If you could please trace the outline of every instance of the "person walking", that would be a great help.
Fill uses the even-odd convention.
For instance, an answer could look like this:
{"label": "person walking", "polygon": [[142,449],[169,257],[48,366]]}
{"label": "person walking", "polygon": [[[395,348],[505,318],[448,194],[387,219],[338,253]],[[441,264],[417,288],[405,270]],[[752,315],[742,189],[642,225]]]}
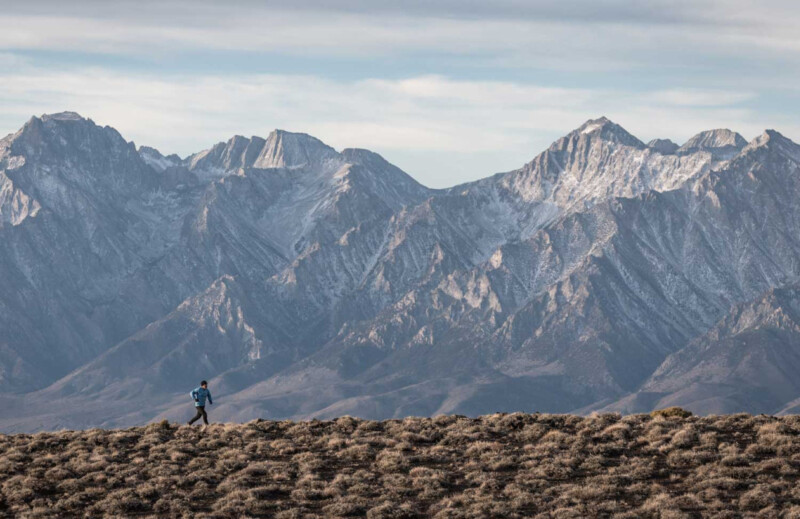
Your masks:
{"label": "person walking", "polygon": [[196,415],[188,422],[188,425],[192,425],[196,421],[201,418],[202,418],[205,425],[208,425],[207,414],[205,410],[205,403],[207,398],[209,404],[213,405],[211,394],[209,390],[207,381],[203,380],[198,388],[192,390],[190,394],[193,398],[196,411]]}

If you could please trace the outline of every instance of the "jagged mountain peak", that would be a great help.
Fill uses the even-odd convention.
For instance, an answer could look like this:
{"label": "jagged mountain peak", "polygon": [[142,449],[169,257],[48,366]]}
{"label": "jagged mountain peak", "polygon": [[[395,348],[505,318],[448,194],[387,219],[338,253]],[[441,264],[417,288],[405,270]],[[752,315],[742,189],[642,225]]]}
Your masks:
{"label": "jagged mountain peak", "polygon": [[37,134],[40,130],[45,130],[49,133],[59,133],[65,136],[91,132],[98,134],[103,133],[117,137],[122,141],[127,143],[117,131],[113,127],[99,125],[90,118],[84,117],[75,112],[68,111],[31,117],[16,134]]}
{"label": "jagged mountain peak", "polygon": [[701,151],[709,152],[717,159],[722,160],[726,160],[731,158],[737,154],[747,145],[747,141],[737,132],[727,129],[722,128],[703,131],[695,135],[685,142],[677,151],[680,154],[689,154]]}
{"label": "jagged mountain peak", "polygon": [[353,165],[353,167],[346,166],[350,175],[359,183],[378,195],[390,206],[397,210],[405,204],[419,202],[424,198],[435,192],[421,184],[401,169],[387,161],[379,154],[363,149],[345,149],[339,156],[349,165]]}
{"label": "jagged mountain peak", "polygon": [[601,117],[593,119],[588,120],[577,129],[582,133],[589,133],[598,129],[606,125],[614,124],[610,119],[605,116],[601,116]]}
{"label": "jagged mountain peak", "polygon": [[258,136],[247,137],[235,135],[225,142],[220,142],[209,149],[189,156],[184,162],[190,169],[213,177],[242,168],[257,168],[261,169],[278,168],[298,168],[338,156],[336,150],[314,137],[304,133],[297,133],[276,129],[270,133],[266,139]]}
{"label": "jagged mountain peak", "polygon": [[679,146],[671,140],[667,139],[658,138],[650,141],[647,144],[648,147],[662,154],[668,155],[669,154],[674,154],[678,150]]}
{"label": "jagged mountain peak", "polygon": [[69,111],[60,112],[51,114],[44,114],[41,116],[41,120],[46,121],[50,120],[59,121],[91,121],[91,119],[88,119],[75,112]]}
{"label": "jagged mountain peak", "polygon": [[784,144],[798,146],[793,141],[774,129],[767,129],[748,143],[747,146],[750,147],[765,146],[771,144]]}
{"label": "jagged mountain peak", "polygon": [[[70,139],[81,139],[102,138],[111,139],[114,143],[133,148],[132,144],[127,142],[113,127],[97,125],[92,119],[84,117],[75,112],[66,111],[53,114],[44,114],[40,117],[32,116],[17,133],[13,135],[12,140],[23,141],[29,144],[46,141],[63,146],[74,144]],[[58,134],[60,138],[51,140],[46,137]]]}
{"label": "jagged mountain peak", "polygon": [[604,116],[594,119],[590,119],[568,135],[567,137],[578,138],[582,136],[596,137],[608,141],[616,142],[621,144],[638,148],[644,148],[645,144],[622,127]]}
{"label": "jagged mountain peak", "polygon": [[[30,400],[32,428],[51,425],[50,408],[80,410],[132,380],[159,383],[148,402],[111,398],[106,419],[123,425],[131,413],[168,405],[175,391],[199,378],[224,377],[231,390],[226,419],[242,419],[250,412],[271,418],[307,417],[331,408],[351,413],[366,409],[376,417],[435,412],[444,399],[448,412],[481,413],[507,404],[507,394],[518,394],[521,405],[561,412],[617,398],[646,380],[664,358],[713,326],[732,306],[797,277],[800,254],[795,198],[798,177],[786,151],[797,147],[773,130],[752,141],[753,152],[721,164],[709,153],[659,153],[659,140],[647,146],[605,117],[589,120],[522,168],[450,190],[427,190],[371,150],[335,150],[309,135],[276,130],[263,138],[237,135],[156,175],[154,164],[171,158],[148,146],[135,149],[108,129],[67,116],[64,120],[35,118],[29,131],[40,134],[42,155],[8,156],[0,171],[7,179],[0,187],[0,236],[8,245],[0,256],[0,346],[12,344],[0,356],[0,382],[12,390],[42,387],[90,362],[92,371],[67,379],[86,401]],[[788,294],[784,303],[763,306],[763,314],[776,322],[798,321],[787,307],[798,295]],[[193,172],[210,167],[225,178],[201,185]],[[342,400],[342,387],[352,388],[353,399]],[[0,430],[10,423],[3,414]]]}
{"label": "jagged mountain peak", "polygon": [[[8,139],[0,152],[0,168],[5,167],[6,186],[13,186],[15,197],[22,197],[19,202],[0,195],[0,205],[18,206],[25,200],[35,200],[36,204],[67,217],[85,216],[90,213],[88,199],[100,199],[109,204],[132,198],[157,184],[157,177],[137,151],[134,143],[126,141],[113,127],[98,125],[74,112],[62,112],[32,118],[17,132]],[[20,214],[17,209],[11,214]]]}
{"label": "jagged mountain peak", "polygon": [[383,163],[388,163],[384,157],[377,153],[367,149],[361,148],[346,148],[341,151],[341,155],[350,162],[373,161],[371,160],[379,161]]}
{"label": "jagged mountain peak", "polygon": [[[14,134],[7,139],[7,153],[11,156],[21,157],[28,164],[35,162],[49,165],[59,171],[65,171],[68,164],[88,163],[101,174],[100,169],[105,169],[106,174],[113,164],[118,167],[122,161],[130,161],[131,168],[138,169],[145,167],[133,142],[129,142],[115,129],[109,126],[100,126],[91,119],[85,118],[74,112],[61,112],[54,114],[45,114],[40,117],[32,117]],[[107,162],[105,168],[99,168],[102,162]],[[88,168],[82,168],[84,174],[88,174]]]}
{"label": "jagged mountain peak", "polygon": [[254,135],[249,138],[239,134],[236,134],[230,138],[226,143],[219,143],[221,144],[225,144],[228,146],[233,146],[237,144],[244,143],[252,141],[259,141],[263,143],[265,140],[264,138]]}
{"label": "jagged mountain peak", "polygon": [[650,190],[660,191],[673,189],[698,176],[710,166],[711,159],[708,155],[686,159],[650,148],[623,128],[606,117],[589,120],[575,130],[556,141],[546,150],[520,169],[497,177],[500,183],[525,201],[537,201],[552,202],[561,207],[586,206],[613,196],[631,197]]}
{"label": "jagged mountain peak", "polygon": [[710,148],[726,146],[733,146],[742,147],[746,145],[747,141],[738,133],[729,129],[723,128],[701,131],[692,137],[684,143],[683,147],[688,148]]}
{"label": "jagged mountain peak", "polygon": [[286,138],[310,142],[327,147],[329,147],[319,139],[311,135],[304,132],[294,132],[287,130],[276,128],[270,132],[267,139]]}
{"label": "jagged mountain peak", "polygon": [[800,162],[800,145],[773,129],[768,129],[748,143],[742,150],[742,155],[746,155],[761,150],[769,150],[776,151],[796,162]]}
{"label": "jagged mountain peak", "polygon": [[241,168],[251,167],[260,153],[266,140],[256,136],[249,138],[239,135],[235,135],[226,141],[219,142],[210,148],[189,156],[183,162],[186,167],[202,178],[210,179],[217,178]]}
{"label": "jagged mountain peak", "polygon": [[379,171],[388,169],[402,171],[392,164],[379,154],[366,149],[352,148],[343,149],[339,155],[345,162],[364,166],[370,169]]}
{"label": "jagged mountain peak", "polygon": [[148,146],[140,146],[138,152],[141,158],[149,165],[157,171],[163,171],[168,168],[181,165],[181,158],[175,154],[164,156],[158,149]]}
{"label": "jagged mountain peak", "polygon": [[297,133],[276,129],[270,133],[259,156],[254,163],[254,167],[263,168],[295,168],[336,156],[337,154],[335,150],[318,139],[305,133]]}

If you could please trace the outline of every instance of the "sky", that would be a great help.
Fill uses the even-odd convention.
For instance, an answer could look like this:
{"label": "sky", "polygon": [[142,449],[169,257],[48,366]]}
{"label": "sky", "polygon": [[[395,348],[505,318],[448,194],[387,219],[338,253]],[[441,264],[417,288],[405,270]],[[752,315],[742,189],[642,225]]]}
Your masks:
{"label": "sky", "polygon": [[396,0],[188,1],[0,0],[0,117],[0,134],[13,132],[33,115],[70,110],[119,130],[126,139],[184,157],[237,134],[266,136],[274,128],[309,133],[338,149],[354,147],[373,149],[429,187],[444,187],[517,168],[587,120],[605,115],[644,141],[659,137],[682,143],[697,132],[714,128],[733,128],[749,140],[770,127],[798,141],[800,133],[800,2],[785,0],[594,0],[556,1],[518,0]]}

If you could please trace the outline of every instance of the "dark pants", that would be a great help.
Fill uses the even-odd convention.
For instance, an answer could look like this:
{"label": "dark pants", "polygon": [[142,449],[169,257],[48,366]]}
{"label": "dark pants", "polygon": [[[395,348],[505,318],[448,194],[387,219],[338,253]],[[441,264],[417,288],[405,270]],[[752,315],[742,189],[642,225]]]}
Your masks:
{"label": "dark pants", "polygon": [[202,417],[205,424],[207,425],[208,423],[207,415],[204,406],[195,406],[196,414],[187,424],[191,425]]}

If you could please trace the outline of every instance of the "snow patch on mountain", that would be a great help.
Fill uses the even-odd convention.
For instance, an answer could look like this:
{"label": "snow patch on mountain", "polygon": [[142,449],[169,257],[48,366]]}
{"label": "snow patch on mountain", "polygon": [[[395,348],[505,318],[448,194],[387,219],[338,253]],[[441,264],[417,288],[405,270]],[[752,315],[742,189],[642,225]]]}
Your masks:
{"label": "snow patch on mountain", "polygon": [[180,166],[182,162],[180,158],[176,155],[171,155],[167,157],[163,156],[157,149],[146,146],[140,146],[138,150],[139,154],[146,164],[154,168],[155,170],[160,172],[172,167]]}
{"label": "snow patch on mountain", "polygon": [[444,190],[427,189],[376,153],[354,148],[339,152],[308,135],[277,130],[265,138],[236,136],[183,160],[126,141],[118,132],[68,113],[32,118],[20,131],[0,141],[0,287],[0,385],[9,391],[25,392],[32,423],[68,425],[66,410],[108,402],[108,423],[124,424],[129,414],[150,412],[132,396],[144,390],[153,413],[172,412],[175,392],[200,376],[225,389],[231,417],[308,417],[353,407],[379,418],[440,410],[472,414],[499,410],[511,393],[538,409],[561,411],[617,400],[637,391],[665,359],[710,330],[732,307],[800,277],[800,241],[790,238],[797,235],[800,147],[772,130],[744,145],[733,131],[704,131],[679,152],[670,141],[644,143],[607,118],[589,120],[519,169]]}

